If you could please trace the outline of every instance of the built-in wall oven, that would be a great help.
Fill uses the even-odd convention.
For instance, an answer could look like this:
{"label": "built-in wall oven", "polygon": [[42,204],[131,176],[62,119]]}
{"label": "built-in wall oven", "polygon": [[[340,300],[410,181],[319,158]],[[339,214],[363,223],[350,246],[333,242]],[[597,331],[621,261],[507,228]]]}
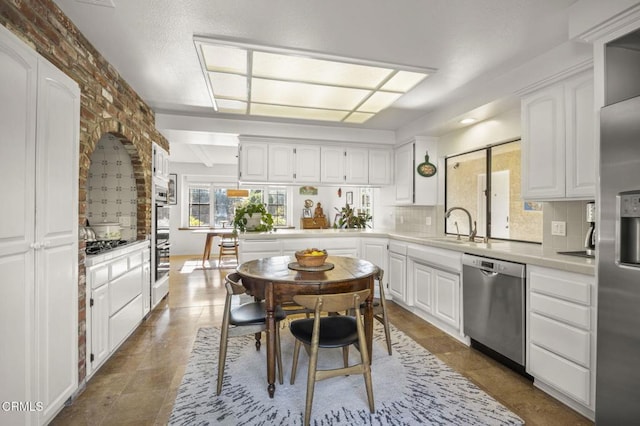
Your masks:
{"label": "built-in wall oven", "polygon": [[152,220],[153,229],[152,230],[152,268],[154,277],[151,295],[151,299],[152,307],[157,305],[168,293],[169,289],[170,255],[170,207],[166,203],[166,188],[157,186],[154,192],[154,208]]}

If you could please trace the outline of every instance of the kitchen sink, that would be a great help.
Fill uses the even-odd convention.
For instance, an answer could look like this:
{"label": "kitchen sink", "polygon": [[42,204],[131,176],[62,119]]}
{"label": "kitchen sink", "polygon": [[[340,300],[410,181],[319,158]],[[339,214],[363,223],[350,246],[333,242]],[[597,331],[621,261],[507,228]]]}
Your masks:
{"label": "kitchen sink", "polygon": [[442,242],[456,244],[460,244],[469,243],[471,242],[467,240],[469,239],[460,238],[462,239],[458,240],[454,237],[445,237],[441,238],[430,238],[431,241]]}
{"label": "kitchen sink", "polygon": [[558,254],[574,256],[594,259],[595,255],[591,253],[589,253],[585,250],[581,251],[559,251],[557,252]]}

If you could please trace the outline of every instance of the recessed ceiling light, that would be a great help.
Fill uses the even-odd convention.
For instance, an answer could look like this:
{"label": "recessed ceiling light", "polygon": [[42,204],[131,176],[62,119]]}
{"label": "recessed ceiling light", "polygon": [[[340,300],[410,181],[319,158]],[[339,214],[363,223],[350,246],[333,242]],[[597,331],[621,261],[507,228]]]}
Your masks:
{"label": "recessed ceiling light", "polygon": [[194,41],[212,103],[217,112],[339,122],[363,123],[392,104],[436,70],[431,68],[423,68],[359,60],[312,53],[271,48],[226,40],[219,40],[195,36]]}
{"label": "recessed ceiling light", "polygon": [[475,122],[477,120],[474,118],[467,118],[460,120],[460,123],[463,124],[470,124]]}

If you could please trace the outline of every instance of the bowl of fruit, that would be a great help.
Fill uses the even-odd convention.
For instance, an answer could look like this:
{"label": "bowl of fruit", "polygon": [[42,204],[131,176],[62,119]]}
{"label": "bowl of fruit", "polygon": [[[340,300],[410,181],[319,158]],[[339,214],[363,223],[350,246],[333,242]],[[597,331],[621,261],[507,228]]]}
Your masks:
{"label": "bowl of fruit", "polygon": [[322,250],[315,248],[310,249],[302,250],[295,252],[295,256],[299,265],[305,267],[317,267],[322,266],[325,262],[328,255],[326,250]]}

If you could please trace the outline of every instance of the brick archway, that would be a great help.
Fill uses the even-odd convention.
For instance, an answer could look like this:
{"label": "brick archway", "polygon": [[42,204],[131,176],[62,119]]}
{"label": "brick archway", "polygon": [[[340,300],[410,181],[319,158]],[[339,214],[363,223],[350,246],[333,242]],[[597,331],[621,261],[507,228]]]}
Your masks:
{"label": "brick archway", "polygon": [[151,191],[152,185],[151,176],[145,177],[145,169],[142,159],[149,156],[140,155],[139,150],[146,143],[141,143],[140,137],[131,130],[114,119],[106,119],[97,123],[93,130],[88,133],[88,142],[81,145],[85,152],[80,151],[79,190],[79,219],[81,224],[86,223],[87,199],[86,187],[92,155],[99,140],[108,133],[118,138],[130,156],[135,178],[138,202],[137,207],[137,240],[143,240],[150,234],[151,228]]}

